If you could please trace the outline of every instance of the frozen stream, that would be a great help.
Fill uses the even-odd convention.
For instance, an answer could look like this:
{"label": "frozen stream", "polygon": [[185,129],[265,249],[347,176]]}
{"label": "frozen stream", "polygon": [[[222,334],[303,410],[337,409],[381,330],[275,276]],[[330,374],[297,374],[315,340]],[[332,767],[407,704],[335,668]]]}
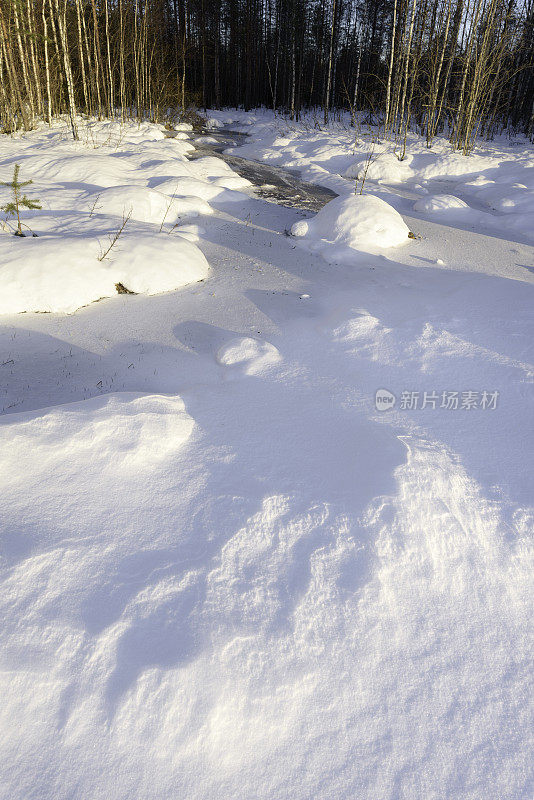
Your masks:
{"label": "frozen stream", "polygon": [[[298,176],[283,168],[268,165],[225,153],[226,148],[238,146],[246,140],[247,134],[229,130],[220,131],[203,131],[201,135],[217,140],[217,143],[194,141],[196,151],[189,156],[192,160],[207,155],[217,156],[227,163],[241,176],[251,181],[256,188],[256,194],[266,200],[274,202],[279,205],[316,212],[337,195],[330,189],[300,180]],[[175,133],[171,131],[166,135],[172,138]]]}

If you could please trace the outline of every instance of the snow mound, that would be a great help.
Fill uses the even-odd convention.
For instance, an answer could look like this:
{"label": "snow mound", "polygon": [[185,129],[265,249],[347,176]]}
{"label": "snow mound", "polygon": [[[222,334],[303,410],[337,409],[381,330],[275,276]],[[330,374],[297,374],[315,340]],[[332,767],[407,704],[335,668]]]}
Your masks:
{"label": "snow mound", "polygon": [[98,261],[99,243],[96,237],[80,239],[76,237],[54,238],[27,238],[17,240],[17,247],[11,246],[9,254],[4,254],[0,270],[0,314],[10,314],[24,312],[71,312],[100,298],[116,294],[115,283],[119,281],[111,271],[108,263]]}
{"label": "snow mound", "polygon": [[[34,179],[35,185],[32,191],[38,187],[40,183],[49,182],[76,184],[88,184],[105,188],[126,183],[135,178],[135,167],[125,159],[120,159],[104,153],[92,154],[87,154],[83,152],[66,153],[58,155],[48,152],[29,156],[22,161],[21,174],[22,181],[29,178]],[[5,159],[0,170],[0,181],[10,181],[13,173],[13,165],[20,156]]]}
{"label": "snow mound", "polygon": [[[525,232],[532,229],[530,222],[534,213],[534,170],[532,170],[533,177],[530,177],[530,185],[516,181],[513,172],[511,178],[498,183],[486,180],[482,183],[474,181],[464,185],[469,191],[473,186],[475,197],[490,208],[497,211],[501,214],[521,214],[525,221]],[[525,179],[529,173],[525,169]]]}
{"label": "snow mound", "polygon": [[208,136],[199,136],[194,139],[194,142],[200,144],[218,144],[218,140],[214,137]]}
{"label": "snow mound", "polygon": [[179,159],[175,159],[161,158],[161,154],[157,153],[148,158],[144,158],[139,161],[138,171],[143,174],[144,180],[149,175],[149,185],[154,187],[166,180],[171,179],[176,179],[180,177],[189,177],[193,176],[193,172],[190,163],[185,160]]}
{"label": "snow mound", "polygon": [[[386,248],[399,246],[407,241],[409,229],[399,213],[383,200],[371,195],[358,195],[352,194],[345,197],[340,197],[331,201],[310,221],[300,221],[293,225],[291,232],[294,236],[304,238],[311,249],[323,250],[327,244],[334,244],[355,250],[371,252]],[[336,257],[340,257],[341,253],[337,252]]]}
{"label": "snow mound", "polygon": [[157,239],[152,235],[129,235],[125,233],[109,254],[109,258],[99,262],[99,256],[108,244],[107,240],[90,237],[46,237],[18,239],[14,237],[8,253],[4,253],[0,269],[0,314],[12,314],[24,312],[54,312],[71,313],[81,307],[105,297],[117,296],[116,284],[121,283],[132,292],[154,294],[169,291],[205,278],[210,270],[204,255],[194,244],[182,237],[171,237],[162,233]]}
{"label": "snow mound", "polygon": [[251,182],[243,178],[239,178],[227,163],[221,159],[214,156],[205,156],[195,159],[193,166],[195,175],[206,180],[221,178],[232,178],[241,180],[241,186],[251,185]]}
{"label": "snow mound", "polygon": [[251,181],[243,177],[234,174],[232,175],[224,176],[214,179],[213,183],[217,186],[230,190],[239,190],[248,187],[252,185]]}
{"label": "snow mound", "polygon": [[201,235],[205,233],[205,229],[198,225],[194,224],[184,224],[186,225],[181,225],[174,228],[174,233],[176,233],[188,240],[188,241],[195,242],[199,240]]}
{"label": "snow mound", "polygon": [[256,375],[280,362],[282,358],[277,348],[268,342],[246,337],[242,337],[230,341],[219,349],[216,357],[219,364],[231,367],[241,367],[244,373],[248,375]]}
{"label": "snow mound", "polygon": [[168,143],[175,154],[183,157],[187,154],[194,152],[195,148],[189,139],[187,141],[176,138],[168,138],[166,141],[166,146]]}
{"label": "snow mound", "polygon": [[[170,178],[162,182],[157,185],[157,190],[169,196],[177,196],[182,197],[186,196],[199,198],[207,202],[215,200],[218,202],[229,202],[241,201],[246,198],[244,194],[240,192],[234,191],[225,187],[224,182],[232,180],[231,177],[210,181],[189,176],[178,178]],[[244,179],[238,178],[237,180],[241,181]],[[218,183],[221,179],[223,183]]]}
{"label": "snow mound", "polygon": [[[35,415],[26,416],[14,414],[3,418],[0,424],[1,458],[4,474],[4,488],[13,489],[19,477],[30,471],[36,480],[45,480],[50,469],[57,477],[59,487],[67,488],[62,479],[72,466],[61,466],[62,459],[69,448],[76,451],[79,478],[86,486],[100,476],[110,478],[114,475],[127,480],[129,476],[136,481],[139,474],[157,466],[168,454],[184,445],[190,437],[194,427],[194,420],[186,413],[183,401],[179,396],[146,395],[125,392],[107,395],[43,410]],[[81,483],[77,489],[83,494]]]}
{"label": "snow mound", "polygon": [[157,186],[158,191],[171,196],[183,196],[187,195],[197,197],[209,201],[221,194],[223,190],[219,187],[213,185],[209,182],[198,178],[185,176],[180,178],[169,178]]}
{"label": "snow mound", "polygon": [[170,197],[160,191],[138,186],[115,186],[99,193],[96,199],[96,210],[100,213],[124,217],[129,215],[131,219],[143,222],[161,225],[162,222],[175,223],[180,217],[214,213],[211,208],[201,197]]}
{"label": "snow mound", "polygon": [[468,204],[456,196],[443,194],[430,196],[424,198],[416,201],[414,205],[414,210],[426,213],[439,213],[454,212],[470,210]]}
{"label": "snow mound", "polygon": [[389,183],[400,183],[413,178],[414,172],[410,165],[411,157],[409,156],[401,161],[392,153],[382,153],[369,163],[367,157],[361,157],[343,173],[343,177],[361,179],[365,176],[366,179],[379,181],[383,181]]}
{"label": "snow mound", "polygon": [[[171,236],[161,233],[157,241],[157,250],[154,245],[154,236],[132,234],[127,237],[122,248],[114,255],[111,270],[118,278],[116,282],[120,282],[130,290],[137,293],[143,293],[151,295],[174,290],[186,285],[205,279],[209,273],[209,265],[203,253],[192,241],[195,237],[192,231],[186,231],[178,237]],[[197,233],[199,227],[195,226]]]}
{"label": "snow mound", "polygon": [[495,158],[479,155],[474,153],[468,156],[456,152],[438,156],[429,163],[421,167],[417,172],[418,178],[423,180],[434,179],[441,179],[446,180],[453,176],[457,176],[478,175],[488,169],[495,167]]}
{"label": "snow mound", "polygon": [[117,147],[123,144],[137,144],[161,140],[165,139],[165,132],[155,124],[147,122],[135,124],[123,124],[118,122],[107,120],[102,121],[92,120],[87,121],[80,118],[79,123],[80,138],[83,144],[95,147]]}

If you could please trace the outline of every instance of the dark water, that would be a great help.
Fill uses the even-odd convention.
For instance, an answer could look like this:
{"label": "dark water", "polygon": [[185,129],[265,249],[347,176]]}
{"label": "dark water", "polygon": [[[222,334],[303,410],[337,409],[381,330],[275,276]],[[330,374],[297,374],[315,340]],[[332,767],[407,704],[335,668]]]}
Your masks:
{"label": "dark water", "polygon": [[[194,143],[196,150],[187,156],[192,160],[207,155],[216,156],[228,163],[237,174],[251,181],[255,188],[255,193],[265,199],[283,206],[316,212],[337,195],[330,189],[302,181],[290,171],[279,167],[267,165],[259,162],[223,153],[228,148],[238,146],[246,141],[248,134],[223,129],[214,131],[209,130],[203,131],[197,135],[208,136],[216,140],[216,143]],[[166,134],[172,138],[174,132],[170,131]]]}

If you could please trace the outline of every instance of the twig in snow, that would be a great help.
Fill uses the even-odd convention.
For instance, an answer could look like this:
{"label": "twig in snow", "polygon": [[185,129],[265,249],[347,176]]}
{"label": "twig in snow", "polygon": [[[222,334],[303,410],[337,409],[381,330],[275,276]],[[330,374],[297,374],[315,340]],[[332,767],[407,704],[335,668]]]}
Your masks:
{"label": "twig in snow", "polygon": [[111,250],[115,245],[123,232],[131,216],[133,209],[131,208],[126,216],[123,215],[123,220],[121,225],[110,239],[110,243],[108,247],[98,258],[99,261],[103,261],[107,256]]}

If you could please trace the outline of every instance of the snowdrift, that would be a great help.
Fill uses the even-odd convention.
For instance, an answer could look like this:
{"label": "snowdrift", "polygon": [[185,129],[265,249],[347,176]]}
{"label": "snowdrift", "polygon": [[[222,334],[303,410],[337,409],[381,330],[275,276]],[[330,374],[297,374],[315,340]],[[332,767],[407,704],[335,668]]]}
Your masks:
{"label": "snowdrift", "polygon": [[[327,204],[312,220],[300,221],[294,224],[291,230],[293,236],[301,238],[309,248],[315,250],[319,249],[326,258],[330,257],[337,259],[350,256],[350,251],[374,252],[401,245],[407,241],[409,230],[400,214],[383,200],[371,195],[352,195],[336,198]],[[336,245],[335,249],[330,250],[329,245]]]}
{"label": "snowdrift", "polygon": [[[0,235],[0,315],[28,312],[49,312],[68,313],[102,298],[116,296],[118,283],[131,292],[153,294],[175,290],[207,277],[209,270],[206,258],[195,244],[201,237],[202,226],[191,227],[188,220],[214,214],[210,201],[222,203],[245,199],[241,190],[250,186],[250,182],[237,176],[227,164],[216,158],[186,159],[194,147],[189,140],[190,125],[179,125],[179,139],[166,138],[160,126],[147,123],[141,125],[79,120],[81,142],[72,142],[68,128],[60,122],[41,127],[15,140],[4,137],[0,140],[0,180],[11,181],[14,164],[21,162],[21,180],[34,180],[26,192],[42,204],[42,210],[22,211],[25,239],[12,236],[8,225]],[[0,203],[9,200],[9,189],[0,186]],[[108,249],[124,222],[125,226],[112,248]]]}
{"label": "snowdrift", "polygon": [[[531,800],[534,702],[532,659],[534,600],[532,476],[532,321],[533,249],[512,238],[526,223],[532,162],[519,153],[510,170],[493,154],[491,171],[467,181],[433,179],[397,188],[372,186],[386,206],[335,203],[302,226],[300,241],[318,244],[317,252],[305,251],[283,233],[298,217],[297,211],[260,201],[160,228],[159,210],[173,197],[219,202],[197,194],[234,177],[210,160],[198,169],[182,155],[151,126],[125,132],[126,147],[120,127],[97,125],[81,181],[75,158],[88,155],[88,140],[74,146],[56,129],[0,140],[0,167],[8,180],[13,159],[38,157],[55,172],[51,180],[29,173],[44,210],[24,217],[39,239],[0,235],[0,260],[16,284],[31,263],[37,270],[15,292],[39,290],[22,302],[30,308],[64,281],[66,309],[87,297],[110,288],[115,279],[142,292],[194,278],[208,267],[192,243],[201,237],[218,279],[171,295],[97,304],[77,315],[18,315],[0,324],[0,688],[0,794],[5,800]],[[357,158],[352,130],[315,131],[276,131],[286,156],[347,194],[353,185],[340,175]],[[406,216],[422,198],[421,237],[393,251],[393,258],[352,249],[351,241],[374,248],[383,221],[405,233],[387,200]],[[465,229],[466,202],[495,223],[508,221],[508,236]],[[95,256],[120,224],[129,195],[135,195],[137,212],[104,262]],[[273,134],[272,115],[217,111],[214,116],[263,124],[264,153]],[[409,168],[416,172],[436,159],[424,148]],[[396,401],[386,412],[375,404],[380,387]],[[337,251],[348,261],[332,270],[323,262]],[[193,178],[181,196],[167,181]],[[486,389],[499,395],[492,409],[482,405]],[[278,142],[272,158],[284,157]]]}
{"label": "snowdrift", "polygon": [[183,217],[193,217],[203,214],[210,214],[214,211],[204,199],[194,195],[188,196],[170,197],[161,191],[135,186],[118,186],[98,192],[94,198],[95,206],[100,214],[115,215],[123,218],[128,217],[133,220],[160,225],[165,222],[174,224]]}
{"label": "snowdrift", "polygon": [[14,314],[22,312],[47,312],[70,313],[81,307],[100,299],[117,295],[117,284],[121,283],[126,289],[135,293],[155,294],[173,290],[207,277],[209,273],[208,261],[197,246],[178,234],[172,238],[163,233],[156,239],[152,234],[125,233],[112,251],[113,257],[99,262],[99,257],[110,242],[104,237],[45,237],[16,239],[8,251],[4,248],[3,262],[0,266],[0,314]]}

